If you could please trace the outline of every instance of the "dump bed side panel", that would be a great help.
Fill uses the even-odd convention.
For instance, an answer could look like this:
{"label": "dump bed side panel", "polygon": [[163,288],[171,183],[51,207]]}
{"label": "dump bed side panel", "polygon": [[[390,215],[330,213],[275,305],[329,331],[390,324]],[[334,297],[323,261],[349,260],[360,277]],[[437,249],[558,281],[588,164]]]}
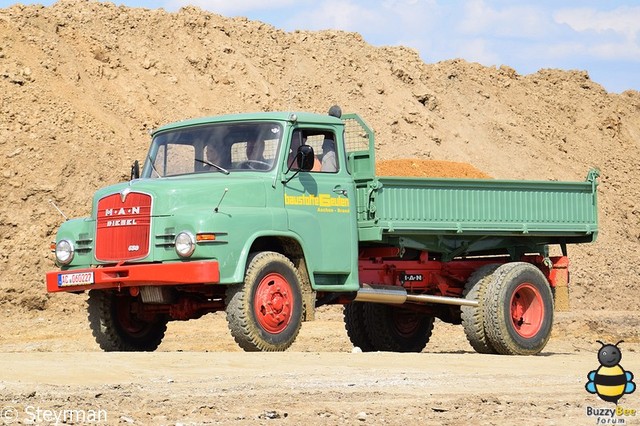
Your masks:
{"label": "dump bed side panel", "polygon": [[361,207],[360,226],[362,239],[372,241],[390,234],[398,236],[424,234],[441,234],[528,237],[536,236],[557,237],[564,242],[583,242],[595,240],[598,227],[595,175],[585,182],[519,181],[463,179],[381,178],[359,188],[360,193],[358,199],[369,204]]}

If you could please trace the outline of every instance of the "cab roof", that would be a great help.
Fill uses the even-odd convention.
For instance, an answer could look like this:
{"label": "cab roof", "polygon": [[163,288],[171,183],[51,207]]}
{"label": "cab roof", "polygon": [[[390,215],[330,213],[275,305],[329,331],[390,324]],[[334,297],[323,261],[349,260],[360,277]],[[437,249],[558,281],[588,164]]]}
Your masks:
{"label": "cab roof", "polygon": [[[228,122],[272,121],[312,124],[319,124],[342,125],[343,123],[341,119],[324,114],[320,114],[305,112],[255,112],[253,113],[247,113],[231,114],[190,119],[175,122],[164,125],[154,130],[151,135],[161,132],[174,129],[201,125]],[[297,119],[293,120],[292,117],[295,113]]]}

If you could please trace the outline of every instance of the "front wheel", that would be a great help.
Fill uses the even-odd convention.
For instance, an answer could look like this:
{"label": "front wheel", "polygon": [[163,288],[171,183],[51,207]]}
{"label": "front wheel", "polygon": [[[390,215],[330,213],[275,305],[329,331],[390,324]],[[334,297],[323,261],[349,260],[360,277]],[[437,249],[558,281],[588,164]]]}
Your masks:
{"label": "front wheel", "polygon": [[154,314],[146,315],[138,314],[134,307],[137,302],[133,297],[127,294],[118,294],[112,291],[90,290],[88,301],[88,317],[94,338],[102,350],[107,351],[154,351],[160,344],[166,331],[168,321],[165,316]]}
{"label": "front wheel", "polygon": [[227,303],[226,309],[228,325],[232,335],[240,347],[246,351],[284,351],[293,343],[300,329],[303,315],[303,306],[300,285],[302,280],[297,270],[289,259],[280,253],[272,252],[260,252],[250,257],[243,284],[231,286],[227,289],[226,299]]}
{"label": "front wheel", "polygon": [[532,264],[521,262],[515,262],[502,265],[493,274],[485,294],[485,328],[488,340],[498,353],[510,355],[530,355],[539,353],[549,340],[553,321],[553,296],[551,288],[542,272]]}

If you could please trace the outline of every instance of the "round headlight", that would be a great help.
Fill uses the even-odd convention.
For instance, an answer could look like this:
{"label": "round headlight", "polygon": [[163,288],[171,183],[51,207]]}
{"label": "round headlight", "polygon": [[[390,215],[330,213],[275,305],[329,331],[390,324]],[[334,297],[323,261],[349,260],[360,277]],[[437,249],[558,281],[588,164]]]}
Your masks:
{"label": "round headlight", "polygon": [[179,233],[176,237],[175,242],[175,249],[178,255],[182,257],[188,257],[192,255],[195,249],[195,239],[192,234],[183,231]]}
{"label": "round headlight", "polygon": [[66,240],[61,240],[56,244],[55,255],[58,263],[65,265],[71,262],[74,256],[74,250],[73,245],[70,241]]}

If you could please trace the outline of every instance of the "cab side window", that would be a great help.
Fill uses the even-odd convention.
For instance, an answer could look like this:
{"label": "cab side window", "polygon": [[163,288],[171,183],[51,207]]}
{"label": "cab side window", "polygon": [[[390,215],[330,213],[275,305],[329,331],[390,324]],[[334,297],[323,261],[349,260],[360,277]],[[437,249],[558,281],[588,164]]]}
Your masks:
{"label": "cab side window", "polygon": [[295,157],[298,147],[302,144],[308,145],[312,147],[316,158],[311,172],[334,173],[339,170],[338,157],[336,151],[336,138],[334,133],[324,130],[300,129],[293,132],[291,147],[288,161],[288,165],[292,164],[291,170],[296,170],[297,166]]}

